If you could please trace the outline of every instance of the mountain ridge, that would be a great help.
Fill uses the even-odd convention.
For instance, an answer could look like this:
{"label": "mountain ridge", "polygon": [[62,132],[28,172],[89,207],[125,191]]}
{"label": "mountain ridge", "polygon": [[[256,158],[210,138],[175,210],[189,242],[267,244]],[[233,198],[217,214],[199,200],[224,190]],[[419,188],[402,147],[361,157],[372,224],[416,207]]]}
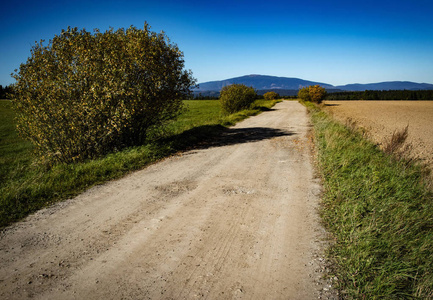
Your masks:
{"label": "mountain ridge", "polygon": [[375,83],[361,84],[357,83],[335,86],[331,84],[306,80],[298,78],[288,77],[282,77],[266,75],[251,74],[217,81],[212,81],[200,83],[198,88],[194,89],[194,93],[214,91],[220,91],[225,86],[233,84],[244,84],[252,87],[258,90],[297,90],[303,87],[317,84],[329,90],[354,91],[377,90],[433,90],[433,84],[425,83],[419,83],[407,81],[388,81]]}

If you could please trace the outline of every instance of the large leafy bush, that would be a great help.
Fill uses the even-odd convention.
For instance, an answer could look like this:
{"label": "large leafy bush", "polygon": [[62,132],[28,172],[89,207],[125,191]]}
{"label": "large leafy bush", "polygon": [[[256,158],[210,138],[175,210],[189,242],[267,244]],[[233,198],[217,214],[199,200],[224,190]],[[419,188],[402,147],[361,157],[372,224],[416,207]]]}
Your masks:
{"label": "large leafy bush", "polygon": [[241,110],[250,108],[251,104],[254,102],[257,97],[256,91],[252,87],[248,87],[242,84],[233,84],[228,86],[223,87],[220,93],[220,101],[222,109],[224,112],[229,114],[237,112]]}
{"label": "large leafy bush", "polygon": [[164,33],[158,34],[150,31],[150,27],[146,23],[143,30],[132,27],[127,29],[109,30],[102,33],[97,29],[92,33],[74,28],[69,28],[56,35],[45,47],[42,41],[33,46],[30,57],[13,76],[16,80],[14,102],[18,115],[17,119],[19,132],[34,143],[37,152],[41,158],[50,162],[73,162],[102,155],[124,147],[143,143],[148,135],[149,130],[177,116],[182,108],[182,98],[190,92],[190,88],[195,82],[190,71],[184,71],[183,54],[178,47],[170,42]]}

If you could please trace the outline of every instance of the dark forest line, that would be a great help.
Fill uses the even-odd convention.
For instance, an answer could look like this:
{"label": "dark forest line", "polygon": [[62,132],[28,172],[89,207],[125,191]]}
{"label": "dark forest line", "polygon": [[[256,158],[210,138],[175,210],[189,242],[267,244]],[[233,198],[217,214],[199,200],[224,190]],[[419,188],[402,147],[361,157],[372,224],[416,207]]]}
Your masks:
{"label": "dark forest line", "polygon": [[11,86],[7,86],[3,87],[4,86],[0,85],[0,99],[5,99],[9,98],[9,95],[8,94],[12,92],[12,90]]}
{"label": "dark forest line", "polygon": [[347,92],[336,92],[328,93],[325,100],[433,100],[433,90],[384,90],[380,91],[376,90],[365,90],[367,91]]}

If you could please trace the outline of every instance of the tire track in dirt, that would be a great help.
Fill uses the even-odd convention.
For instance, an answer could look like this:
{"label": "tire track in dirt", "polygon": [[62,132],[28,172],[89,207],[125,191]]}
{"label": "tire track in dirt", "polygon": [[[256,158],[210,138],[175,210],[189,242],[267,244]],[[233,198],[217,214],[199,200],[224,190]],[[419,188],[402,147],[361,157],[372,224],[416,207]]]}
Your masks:
{"label": "tire track in dirt", "polygon": [[276,105],[273,110],[248,119],[231,128],[227,134],[207,146],[172,157],[126,177],[91,189],[78,197],[39,212],[1,232],[0,251],[0,298],[5,299],[193,299],[197,298],[218,299],[302,299],[333,298],[328,283],[320,279],[324,232],[320,225],[316,210],[319,202],[320,184],[314,176],[307,136],[310,125],[305,108],[298,103],[285,101]]}

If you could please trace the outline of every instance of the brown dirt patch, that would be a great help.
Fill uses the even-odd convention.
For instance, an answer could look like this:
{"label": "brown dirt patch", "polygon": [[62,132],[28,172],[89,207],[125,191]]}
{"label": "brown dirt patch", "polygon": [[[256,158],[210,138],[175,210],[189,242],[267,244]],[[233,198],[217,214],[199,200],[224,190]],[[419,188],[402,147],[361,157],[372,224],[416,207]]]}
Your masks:
{"label": "brown dirt patch", "polygon": [[407,142],[413,144],[413,155],[419,158],[431,168],[433,167],[433,101],[325,101],[325,110],[329,112],[339,121],[346,122],[349,118],[356,122],[357,125],[366,129],[368,134],[375,143],[382,144],[386,138],[390,138],[395,130],[402,130],[409,125],[409,133]]}

